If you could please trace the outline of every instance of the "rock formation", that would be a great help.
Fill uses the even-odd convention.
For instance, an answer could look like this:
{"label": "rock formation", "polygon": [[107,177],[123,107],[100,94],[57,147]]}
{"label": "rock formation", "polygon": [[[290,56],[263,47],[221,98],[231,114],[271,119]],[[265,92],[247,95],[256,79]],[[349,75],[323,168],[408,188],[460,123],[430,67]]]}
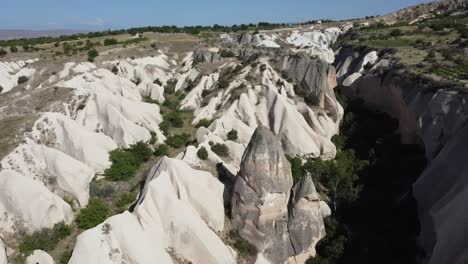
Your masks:
{"label": "rock formation", "polygon": [[[430,163],[424,172],[413,186],[414,195],[417,201],[421,228],[420,241],[426,252],[424,263],[432,264],[445,263],[466,263],[468,259],[466,252],[468,241],[465,236],[467,216],[464,212],[464,202],[467,193],[466,168],[463,158],[468,141],[466,137],[467,131],[468,112],[466,106],[468,95],[463,92],[451,89],[449,85],[430,81],[393,68],[391,62],[384,56],[375,63],[372,69],[385,68],[387,73],[383,76],[377,71],[363,74],[353,82],[342,88],[343,92],[351,97],[363,99],[367,105],[385,112],[399,120],[399,129],[404,143],[422,144],[425,148],[426,156]],[[338,57],[344,59],[337,61],[338,72],[344,76],[351,76],[359,70],[359,66],[371,51],[366,49],[360,53],[355,51],[351,53],[351,49],[342,49]]]}
{"label": "rock formation", "polygon": [[[255,131],[242,159],[241,167],[233,190],[231,215],[233,226],[238,230],[240,235],[257,248],[260,258],[264,258],[271,263],[284,263],[288,258],[303,254],[309,256],[314,254],[314,246],[324,235],[323,217],[328,216],[323,214],[318,195],[309,175],[304,177],[293,190],[293,196],[290,202],[291,188],[293,184],[290,164],[284,155],[278,140],[267,127],[258,127]],[[300,263],[304,263],[307,258],[299,256]]]}
{"label": "rock formation", "polygon": [[161,263],[173,263],[171,256],[165,251],[171,248],[178,257],[196,263],[237,263],[235,254],[216,234],[224,229],[223,185],[208,172],[194,170],[182,161],[163,157],[153,168],[150,172],[133,213],[126,212],[122,214],[111,217],[102,224],[83,233],[78,238],[70,263],[91,263],[97,259],[101,259],[107,263],[121,263],[125,261],[142,264],[151,263],[157,260]]}
{"label": "rock formation", "polygon": [[45,252],[41,250],[34,250],[32,254],[26,258],[26,264],[53,264],[55,263],[51,256]]}

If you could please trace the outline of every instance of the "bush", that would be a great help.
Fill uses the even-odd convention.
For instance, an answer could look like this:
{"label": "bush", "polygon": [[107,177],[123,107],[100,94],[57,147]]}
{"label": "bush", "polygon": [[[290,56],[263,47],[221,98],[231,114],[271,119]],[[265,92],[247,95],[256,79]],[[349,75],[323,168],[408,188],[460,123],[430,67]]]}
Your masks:
{"label": "bush", "polygon": [[112,38],[108,39],[105,39],[104,41],[104,45],[107,46],[114,45],[118,44],[118,41],[116,39]]}
{"label": "bush", "polygon": [[43,229],[35,232],[22,238],[19,244],[19,250],[22,254],[27,256],[37,249],[45,251],[49,251],[55,248],[59,241],[70,235],[74,231],[71,227],[67,225],[63,222],[61,222],[54,225],[53,229]]}
{"label": "bush", "polygon": [[135,192],[124,192],[126,193],[122,193],[118,200],[115,202],[115,206],[119,208],[120,211],[124,211],[128,205],[132,204],[136,200],[137,196],[137,193]]}
{"label": "bush", "polygon": [[18,52],[18,48],[15,46],[11,46],[10,49],[11,52],[14,53]]}
{"label": "bush", "polygon": [[0,57],[2,57],[6,55],[7,55],[8,52],[3,49],[0,49]]}
{"label": "bush", "polygon": [[153,81],[153,84],[157,84],[158,86],[162,86],[163,85],[161,81],[158,79],[157,79]]}
{"label": "bush", "polygon": [[318,106],[320,102],[319,97],[315,95],[309,94],[311,95],[307,95],[304,99],[304,101],[305,101],[307,105],[312,106]]}
{"label": "bush", "polygon": [[183,134],[178,134],[171,136],[167,138],[166,143],[170,146],[174,148],[179,148],[184,146],[190,142],[190,135],[185,133]]}
{"label": "bush", "polygon": [[68,248],[67,249],[67,250],[62,253],[59,260],[59,264],[68,264],[73,252],[73,251]]}
{"label": "bush", "polygon": [[268,67],[264,64],[263,63],[260,67],[260,71],[262,72],[266,70],[267,68]]}
{"label": "bush", "polygon": [[169,80],[164,88],[164,93],[169,94],[174,94],[175,92],[175,87],[177,83],[178,82],[174,80],[170,80],[170,82]]}
{"label": "bush", "polygon": [[159,145],[156,149],[154,153],[155,156],[167,156],[169,153],[169,146],[165,144],[160,144],[162,145]]}
{"label": "bush", "polygon": [[170,124],[168,121],[164,121],[160,123],[159,126],[160,130],[164,133],[163,134],[167,136],[169,132]]}
{"label": "bush", "polygon": [[181,118],[181,113],[177,111],[169,113],[164,116],[164,121],[166,121],[170,123],[173,127],[177,127],[179,128],[183,127],[184,123],[182,117]]}
{"label": "bush", "polygon": [[202,160],[206,160],[208,157],[208,153],[205,147],[201,147],[197,152],[198,159],[199,157]]}
{"label": "bush", "polygon": [[0,88],[0,94],[3,90],[3,87],[1,85]]}
{"label": "bush", "polygon": [[228,132],[227,136],[228,140],[232,140],[233,141],[237,139],[238,137],[238,131],[233,129],[229,132]]}
{"label": "bush", "polygon": [[230,83],[229,80],[223,78],[219,80],[218,83],[218,88],[224,89],[229,87]]}
{"label": "bush", "polygon": [[230,58],[235,57],[235,54],[230,50],[221,50],[220,55],[221,57]]}
{"label": "bush", "polygon": [[90,49],[88,52],[88,61],[90,62],[94,62],[95,58],[99,55],[98,51],[95,49]]}
{"label": "bush", "polygon": [[199,127],[204,127],[208,128],[211,125],[212,121],[207,119],[202,119],[197,123],[196,127],[198,128]]}
{"label": "bush", "polygon": [[76,219],[78,227],[82,229],[88,229],[93,228],[103,222],[109,217],[111,212],[107,204],[103,200],[96,198],[94,198],[89,201],[88,205],[79,212]]}
{"label": "bush", "polygon": [[110,152],[110,159],[112,163],[110,168],[106,169],[105,174],[110,180],[117,181],[126,180],[133,177],[139,167],[143,162],[147,161],[152,154],[152,151],[147,144],[142,142],[139,142],[129,147],[129,149],[117,149]]}
{"label": "bush", "polygon": [[294,156],[296,157],[294,157],[287,155],[286,156],[291,165],[291,168],[293,180],[294,183],[298,182],[302,177],[303,175],[302,162],[301,158]]}
{"label": "bush", "polygon": [[26,76],[20,76],[17,81],[19,83],[17,84],[22,84],[28,82],[29,78]]}
{"label": "bush", "polygon": [[397,37],[403,35],[403,32],[399,29],[395,29],[391,31],[389,35],[393,37]]}
{"label": "bush", "polygon": [[212,151],[218,155],[222,157],[225,157],[229,155],[229,151],[228,147],[224,144],[216,143],[211,148]]}
{"label": "bush", "polygon": [[118,74],[119,70],[117,66],[115,65],[114,65],[111,71],[113,73],[116,75]]}

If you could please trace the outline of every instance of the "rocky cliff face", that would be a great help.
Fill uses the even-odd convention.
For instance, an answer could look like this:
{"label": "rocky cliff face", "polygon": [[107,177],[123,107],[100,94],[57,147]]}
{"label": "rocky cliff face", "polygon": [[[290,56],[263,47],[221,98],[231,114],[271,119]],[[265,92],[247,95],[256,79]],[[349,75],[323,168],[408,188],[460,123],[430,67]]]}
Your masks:
{"label": "rocky cliff face", "polygon": [[[467,226],[461,223],[466,220],[467,214],[459,213],[464,211],[461,201],[466,193],[466,175],[464,162],[460,160],[466,148],[466,127],[468,116],[466,105],[468,97],[465,93],[450,89],[453,88],[418,78],[413,78],[402,71],[392,69],[391,63],[384,57],[372,62],[373,74],[363,70],[357,75],[356,67],[349,65],[363,65],[362,61],[373,51],[366,51],[362,53],[348,49],[342,49],[339,57],[344,59],[337,62],[338,72],[342,74],[344,82],[350,77],[354,75],[353,80],[343,84],[342,91],[352,97],[364,99],[365,103],[374,108],[385,112],[399,120],[399,130],[404,142],[422,144],[425,148],[430,164],[414,185],[413,190],[417,201],[421,225],[421,242],[427,253],[425,263],[467,263],[468,257],[465,253],[468,242],[462,232]],[[378,68],[386,68],[386,74],[378,74]]]}
{"label": "rocky cliff face", "polygon": [[310,176],[305,177],[293,188],[293,194],[291,198],[292,177],[290,164],[285,157],[277,138],[265,127],[258,127],[255,132],[243,156],[240,171],[233,189],[231,217],[233,225],[239,232],[241,236],[255,246],[259,253],[259,258],[263,258],[272,263],[283,263],[288,260],[303,263],[310,255],[314,255],[314,246],[324,235],[323,218],[327,216],[327,208],[326,204],[321,203]]}

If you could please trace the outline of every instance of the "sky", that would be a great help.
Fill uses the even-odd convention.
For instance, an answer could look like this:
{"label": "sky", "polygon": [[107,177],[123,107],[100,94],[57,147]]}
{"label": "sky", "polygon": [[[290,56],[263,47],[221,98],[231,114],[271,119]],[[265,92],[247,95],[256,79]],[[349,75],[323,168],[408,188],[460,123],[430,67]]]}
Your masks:
{"label": "sky", "polygon": [[52,30],[57,29],[96,30],[118,29],[141,26],[175,25],[179,26],[190,25],[211,25],[216,24],[227,25],[262,22],[300,22],[324,18],[339,19],[362,17],[370,15],[382,15],[412,5],[430,1],[424,0],[267,0],[167,0],[163,1],[159,0],[6,0],[1,4],[0,29]]}

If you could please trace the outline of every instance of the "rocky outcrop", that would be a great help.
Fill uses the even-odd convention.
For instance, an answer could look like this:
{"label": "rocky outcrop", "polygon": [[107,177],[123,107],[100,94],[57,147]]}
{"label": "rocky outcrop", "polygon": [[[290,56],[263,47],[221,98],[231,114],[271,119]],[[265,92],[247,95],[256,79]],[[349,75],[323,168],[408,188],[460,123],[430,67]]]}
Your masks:
{"label": "rocky outcrop", "polygon": [[[360,98],[370,107],[385,112],[399,120],[399,131],[404,143],[415,143],[424,145],[429,165],[413,186],[414,195],[417,201],[421,228],[420,240],[426,252],[425,263],[431,264],[446,263],[466,263],[468,259],[466,252],[468,241],[463,234],[467,229],[468,214],[464,213],[464,201],[468,192],[466,167],[463,159],[468,141],[466,137],[467,132],[468,112],[467,103],[468,95],[449,84],[439,83],[422,78],[413,76],[405,71],[387,67],[384,75],[375,70],[364,74],[348,87],[342,87],[343,93],[355,98]],[[377,62],[373,69],[381,65],[391,65],[386,63],[384,58]],[[343,72],[347,74],[353,74],[352,70]],[[356,66],[361,62],[350,62]],[[353,57],[364,59],[361,55]]]}
{"label": "rocky outcrop", "polygon": [[303,263],[312,256],[315,256],[315,247],[318,241],[322,239],[325,235],[325,229],[323,219],[332,214],[328,206],[325,202],[321,201],[320,196],[316,190],[311,175],[308,174],[303,176],[299,182],[294,187],[292,191],[292,198],[290,204],[289,220],[288,225],[293,253],[291,258],[297,263]]}
{"label": "rocky outcrop", "polygon": [[278,141],[267,127],[259,127],[255,132],[244,154],[240,171],[237,177],[233,192],[231,217],[233,225],[239,232],[241,236],[255,246],[261,254],[274,263],[281,263],[288,259],[291,245],[288,232],[288,213],[287,206],[289,201],[291,188],[293,184],[290,165],[283,153]]}
{"label": "rocky outcrop", "polygon": [[125,260],[134,263],[154,263],[155,259],[163,263],[174,263],[166,251],[171,250],[180,258],[196,263],[236,263],[235,253],[221,241],[217,234],[224,229],[223,185],[210,173],[192,169],[182,161],[163,157],[153,168],[148,175],[145,184],[133,213],[126,212],[110,218],[100,225],[81,234],[78,238],[70,263],[93,263],[98,259],[110,263],[121,263]]}
{"label": "rocky outcrop", "polygon": [[205,49],[198,49],[194,52],[193,57],[193,61],[197,62],[214,63],[220,62],[221,57],[220,56],[218,52],[213,52],[209,50]]}
{"label": "rocky outcrop", "polygon": [[268,128],[258,126],[243,156],[240,170],[233,190],[231,215],[233,227],[238,230],[240,235],[256,247],[260,259],[265,259],[271,263],[283,263],[291,257],[303,264],[308,256],[315,255],[314,246],[324,236],[323,215],[318,196],[309,176],[305,177],[293,190],[293,196],[290,202],[291,188],[293,184],[290,164],[284,155],[278,140]]}
{"label": "rocky outcrop", "polygon": [[26,263],[24,264],[53,264],[55,263],[51,256],[45,252],[41,250],[34,250],[32,254],[26,258]]}
{"label": "rocky outcrop", "polygon": [[7,257],[6,247],[5,246],[1,237],[0,238],[0,264],[8,264]]}
{"label": "rocky outcrop", "polygon": [[305,96],[310,95],[318,96],[320,100],[320,106],[329,112],[337,120],[341,118],[343,114],[343,110],[335,98],[334,89],[337,85],[336,74],[335,68],[327,62],[320,60],[313,60],[306,56],[300,55],[295,55],[291,56],[285,56],[283,60],[280,68],[291,76],[297,81]]}
{"label": "rocky outcrop", "polygon": [[21,76],[25,76],[29,78],[33,76],[36,72],[36,69],[28,65],[38,61],[40,59],[31,59],[29,60],[23,60],[8,62],[0,62],[0,93],[5,93],[9,91],[18,85],[18,78]]}

